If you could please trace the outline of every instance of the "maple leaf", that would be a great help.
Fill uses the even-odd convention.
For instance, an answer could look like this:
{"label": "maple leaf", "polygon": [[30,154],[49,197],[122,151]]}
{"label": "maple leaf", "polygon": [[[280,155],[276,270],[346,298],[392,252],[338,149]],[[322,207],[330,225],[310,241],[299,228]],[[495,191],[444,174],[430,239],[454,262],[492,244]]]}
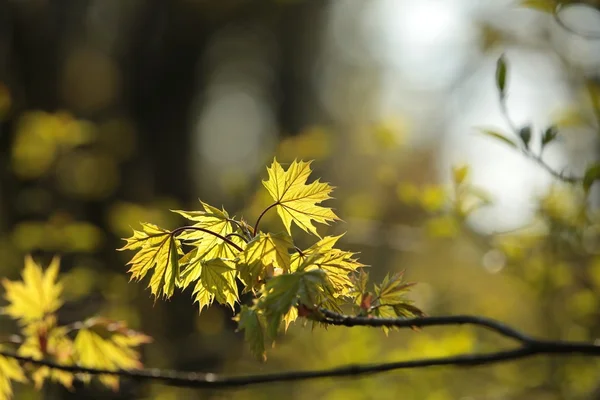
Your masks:
{"label": "maple leaf", "polygon": [[160,228],[154,224],[146,223],[142,223],[142,230],[138,231],[134,230],[133,236],[127,239],[126,245],[117,250],[139,250],[128,263],[130,267],[131,278],[138,281],[144,278],[149,271],[154,269],[149,285],[152,294],[157,297],[163,294],[168,298],[173,294],[176,281],[179,279],[179,265],[178,261],[181,251],[179,243],[175,240],[170,231]]}
{"label": "maple leaf", "polygon": [[195,298],[195,302],[199,302],[200,312],[205,307],[210,305],[215,300],[222,304],[227,304],[233,309],[235,304],[238,300],[238,296],[236,280],[236,271],[232,261],[224,259],[217,258],[211,260],[203,261],[198,263],[200,274],[199,278],[193,291]]}
{"label": "maple leaf", "polygon": [[21,367],[18,361],[0,355],[0,400],[8,400],[12,398],[13,391],[11,381],[15,381],[25,383],[27,380]]}
{"label": "maple leaf", "polygon": [[295,255],[293,259],[295,270],[304,262],[303,268],[307,270],[318,268],[322,269],[326,274],[328,279],[336,291],[336,296],[346,295],[352,290],[354,283],[351,278],[351,274],[366,266],[355,259],[355,253],[344,251],[333,247],[342,236],[326,236],[308,249],[299,254]]}
{"label": "maple leaf", "polygon": [[324,271],[318,269],[309,271],[298,271],[292,274],[284,274],[272,278],[266,283],[262,289],[262,295],[257,302],[256,307],[264,312],[267,322],[267,330],[269,337],[275,337],[283,319],[287,314],[288,322],[294,314],[288,315],[292,307],[301,304],[307,305],[311,307],[316,304],[322,305],[325,304],[331,306],[328,301],[333,292],[333,290],[326,278],[326,275]]}
{"label": "maple leaf", "polygon": [[244,331],[245,342],[249,343],[251,353],[257,357],[261,362],[265,362],[267,357],[266,356],[264,341],[264,330],[260,315],[258,314],[257,310],[248,307],[244,305],[241,309],[239,314],[233,319],[238,322],[238,326],[237,331]]}
{"label": "maple leaf", "polygon": [[[95,318],[84,323],[87,327],[78,331],[74,341],[74,358],[78,365],[86,367],[113,370],[129,370],[142,368],[139,352],[134,348],[151,341],[150,337],[133,330],[127,329],[123,323],[116,323],[105,319]],[[111,375],[99,375],[99,380],[105,385],[117,391],[119,385],[119,377]],[[92,378],[88,375],[84,375],[83,380],[87,382]]]}
{"label": "maple leaf", "polygon": [[[233,227],[232,220],[225,210],[220,210],[201,201],[204,211],[191,211],[171,210],[181,215],[187,219],[196,222],[190,227],[201,228],[222,236],[226,236],[236,231]],[[226,250],[231,246],[217,236],[206,231],[190,229],[185,231],[177,237],[196,248],[197,256],[204,259],[219,258],[224,255],[218,253]]]}
{"label": "maple leaf", "polygon": [[299,227],[305,231],[320,237],[313,222],[326,224],[339,219],[330,208],[316,205],[326,200],[331,199],[330,194],[333,189],[328,183],[321,182],[317,180],[309,184],[305,184],[311,172],[310,166],[311,162],[293,161],[286,172],[275,158],[272,165],[267,168],[269,179],[262,182],[269,193],[276,202],[273,206],[277,208],[277,212],[281,219],[287,231],[291,236],[291,225],[292,221]]}
{"label": "maple leaf", "polygon": [[[193,246],[195,248],[180,260],[180,265],[184,266],[179,283],[180,287],[185,288],[198,279],[201,272],[201,263],[205,260],[220,258],[227,259],[233,259],[237,257],[240,249],[245,247],[245,241],[238,237],[230,234],[246,235],[241,228],[236,230],[231,218],[225,210],[220,210],[201,201],[204,211],[190,211],[172,210],[187,219],[196,222],[190,228],[177,236],[181,240],[187,245]],[[221,238],[226,236],[229,242]]]}
{"label": "maple leaf", "polygon": [[289,272],[290,268],[290,255],[288,251],[293,245],[291,237],[287,234],[283,232],[275,234],[261,232],[253,240],[249,242],[243,253],[241,253],[238,265],[238,269],[240,273],[240,277],[247,286],[247,290],[252,290],[257,288],[260,281],[264,280],[266,276],[268,268],[278,268],[283,272]]}
{"label": "maple leaf", "polygon": [[[407,283],[403,282],[403,272],[392,275],[387,274],[380,285],[375,285],[374,291],[377,305],[373,307],[372,314],[379,317],[389,318],[398,317],[408,317],[423,316],[424,314],[420,309],[413,305],[413,302],[405,297],[406,294],[415,283]],[[387,334],[390,328],[384,327],[383,331]]]}
{"label": "maple leaf", "polygon": [[24,267],[22,274],[22,281],[11,281],[7,279],[3,279],[2,283],[5,290],[5,298],[10,304],[1,310],[3,313],[13,318],[18,320],[23,324],[27,324],[41,320],[47,315],[51,314],[58,310],[62,304],[60,297],[62,293],[62,284],[57,282],[57,278],[60,262],[58,258],[53,259],[45,272],[42,269],[30,256],[26,256]]}
{"label": "maple leaf", "polygon": [[[47,359],[62,364],[72,364],[73,343],[68,336],[68,331],[66,327],[57,326],[57,322],[55,314],[38,321],[34,322],[26,326],[23,330],[25,338],[23,343],[17,351],[19,355],[36,359]],[[40,366],[32,373],[31,377],[37,389],[41,388],[45,380],[49,379],[60,383],[67,388],[71,388],[74,377],[72,373],[65,371],[54,369],[44,366]]]}

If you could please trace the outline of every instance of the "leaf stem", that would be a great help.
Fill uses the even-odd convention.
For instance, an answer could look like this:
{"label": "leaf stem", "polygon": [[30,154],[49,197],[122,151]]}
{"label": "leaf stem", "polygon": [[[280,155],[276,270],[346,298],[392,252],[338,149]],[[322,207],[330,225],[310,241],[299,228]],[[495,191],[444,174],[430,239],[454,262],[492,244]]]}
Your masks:
{"label": "leaf stem", "polygon": [[297,246],[294,246],[294,249],[298,252],[301,257],[305,257],[305,255],[303,251]]}
{"label": "leaf stem", "polygon": [[263,210],[261,214],[259,216],[257,220],[253,229],[253,235],[256,235],[258,231],[259,224],[264,215],[272,208],[280,204],[279,202],[275,202]]}
{"label": "leaf stem", "polygon": [[179,233],[184,231],[189,230],[201,231],[212,235],[219,238],[240,252],[244,250],[242,248],[225,236],[218,233],[202,227],[194,226],[184,226],[174,229],[176,230],[171,231],[170,235],[173,236]]}
{"label": "leaf stem", "polygon": [[246,237],[240,234],[236,233],[230,233],[225,236],[227,238],[233,237],[233,236],[241,238],[243,241],[247,243],[248,241]]}

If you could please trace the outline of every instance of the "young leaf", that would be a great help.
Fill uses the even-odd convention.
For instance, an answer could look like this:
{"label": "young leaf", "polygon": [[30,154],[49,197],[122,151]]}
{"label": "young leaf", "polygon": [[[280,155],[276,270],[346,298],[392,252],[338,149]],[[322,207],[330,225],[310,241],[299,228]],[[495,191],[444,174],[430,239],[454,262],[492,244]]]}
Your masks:
{"label": "young leaf", "polygon": [[453,181],[456,185],[460,185],[466,180],[469,175],[470,171],[470,167],[467,165],[462,165],[458,166],[454,166],[452,169],[452,175]]}
{"label": "young leaf", "polygon": [[283,319],[289,312],[291,308],[299,304],[304,304],[311,307],[317,304],[329,304],[333,295],[333,290],[327,281],[325,273],[321,270],[313,270],[311,271],[298,271],[292,274],[284,274],[271,278],[262,289],[262,294],[256,306],[260,310],[262,310],[267,321],[267,330],[269,337],[275,337]]}
{"label": "young leaf", "polygon": [[[148,343],[151,338],[131,330],[123,329],[116,330],[112,329],[110,325],[103,326],[100,324],[79,331],[74,341],[75,359],[78,364],[85,367],[115,370],[128,370],[141,368],[140,356],[138,352],[135,348],[144,343]],[[110,375],[99,375],[99,381],[116,391],[119,386],[119,377]],[[88,375],[85,380],[89,381],[90,377]]]}
{"label": "young leaf", "polygon": [[215,299],[222,304],[227,304],[233,309],[235,303],[238,299],[236,280],[236,272],[232,261],[218,258],[210,260],[204,261],[197,259],[190,265],[195,269],[197,276],[197,281],[193,291],[194,301],[199,303],[200,312],[205,307],[210,306]]}
{"label": "young leaf", "polygon": [[499,140],[510,146],[514,148],[518,148],[518,146],[514,141],[495,131],[488,129],[482,128],[478,128],[479,132],[480,132],[495,139]]}
{"label": "young leaf", "polygon": [[505,95],[505,89],[507,73],[507,64],[504,55],[501,55],[497,61],[496,72],[496,85],[500,95],[503,98]]}
{"label": "young leaf", "polygon": [[11,399],[13,394],[11,381],[15,381],[25,383],[27,380],[21,367],[18,361],[0,355],[0,400],[7,400]]}
{"label": "young leaf", "polygon": [[238,264],[238,269],[240,272],[240,277],[250,289],[255,289],[260,281],[264,280],[268,267],[278,268],[283,272],[289,272],[290,268],[290,257],[288,249],[293,248],[292,240],[290,236],[283,232],[275,234],[261,232],[253,240],[249,242],[243,253],[240,256],[240,260]]}
{"label": "young leaf", "polygon": [[403,283],[403,273],[399,273],[391,276],[387,273],[381,285],[375,287],[375,293],[379,300],[380,304],[393,305],[401,304],[406,302],[405,294],[407,293],[410,287],[414,286],[414,283]]}
{"label": "young leaf", "polygon": [[264,343],[264,329],[257,311],[244,305],[241,309],[240,313],[234,318],[238,323],[238,331],[244,330],[245,341],[249,344],[251,352],[262,362],[266,361],[266,355]]}
{"label": "young leaf", "polygon": [[196,257],[204,259],[227,257],[223,252],[232,251],[229,245],[216,235],[209,233],[212,232],[224,237],[235,232],[228,214],[225,210],[220,210],[201,201],[204,211],[190,211],[172,210],[175,212],[192,221],[196,222],[192,227],[205,229],[211,232],[189,229],[178,235],[178,239],[183,240],[185,243],[196,247]]}
{"label": "young leaf", "polygon": [[555,140],[558,134],[558,129],[554,126],[549,126],[544,132],[542,136],[541,143],[541,145],[542,149],[548,144]]}
{"label": "young leaf", "polygon": [[[17,351],[19,355],[36,359],[47,359],[60,364],[72,364],[73,343],[68,336],[67,328],[58,326],[55,314],[38,321],[34,322],[24,327],[23,332],[25,338],[23,343]],[[46,379],[58,382],[67,388],[71,388],[74,378],[74,374],[70,372],[54,369],[44,366],[40,366],[30,375],[36,388],[40,389]]]}
{"label": "young leaf", "polygon": [[173,295],[174,287],[174,282],[179,273],[179,269],[178,264],[171,255],[171,250],[174,245],[179,253],[178,243],[172,237],[171,232],[149,223],[142,223],[142,230],[138,231],[134,230],[133,236],[127,240],[127,244],[118,250],[139,250],[128,263],[130,266],[131,279],[140,280],[152,269],[154,269],[149,285],[151,292],[156,298],[162,294],[167,298]]}
{"label": "young leaf", "polygon": [[202,263],[202,269],[200,279],[201,284],[209,293],[213,294],[215,298],[219,303],[229,305],[233,310],[235,302],[238,302],[238,297],[236,281],[236,271],[231,261],[220,259],[213,259]]}
{"label": "young leaf", "polygon": [[18,320],[23,324],[28,324],[37,321],[42,320],[46,315],[51,314],[58,310],[62,304],[60,297],[62,293],[62,284],[57,282],[57,278],[60,262],[58,258],[54,258],[45,272],[42,269],[30,256],[26,256],[24,268],[22,273],[23,281],[11,281],[7,279],[3,279],[2,284],[4,287],[5,293],[4,297],[10,303],[1,311],[8,316]]}
{"label": "young leaf", "polygon": [[588,192],[595,181],[600,179],[600,163],[595,163],[588,167],[585,172],[583,180],[583,187],[586,193]]}
{"label": "young leaf", "polygon": [[286,172],[275,158],[271,166],[267,168],[269,179],[262,182],[274,200],[278,213],[287,231],[291,236],[291,225],[292,221],[299,227],[305,231],[320,237],[313,222],[326,224],[339,219],[331,209],[317,204],[329,199],[332,188],[328,183],[324,183],[317,180],[309,184],[305,184],[311,172],[310,166],[311,162],[293,161]]}
{"label": "young leaf", "polygon": [[529,143],[531,138],[531,126],[528,126],[530,125],[522,127],[519,131],[519,136],[526,149],[530,148],[529,147]]}

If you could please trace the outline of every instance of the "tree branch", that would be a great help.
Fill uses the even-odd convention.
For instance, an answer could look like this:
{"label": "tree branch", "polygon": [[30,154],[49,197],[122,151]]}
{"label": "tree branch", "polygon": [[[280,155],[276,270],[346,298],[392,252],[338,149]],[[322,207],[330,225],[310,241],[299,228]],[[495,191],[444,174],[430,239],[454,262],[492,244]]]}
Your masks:
{"label": "tree branch", "polygon": [[365,375],[403,369],[410,369],[440,366],[478,366],[515,360],[540,355],[559,355],[576,354],[596,357],[600,356],[600,347],[592,343],[542,340],[533,338],[495,320],[478,316],[453,316],[423,317],[407,319],[403,318],[374,318],[347,316],[323,309],[319,309],[324,318],[320,321],[329,324],[347,326],[395,327],[399,328],[471,324],[489,329],[501,335],[518,341],[520,345],[513,349],[484,353],[461,354],[452,356],[372,364],[356,364],[321,370],[280,372],[256,375],[236,376],[221,376],[216,374],[153,369],[125,370],[110,370],[91,368],[73,365],[64,365],[45,360],[37,360],[0,349],[0,355],[25,363],[52,368],[73,373],[85,373],[95,375],[112,375],[139,381],[158,381],[173,386],[201,388],[233,388],[268,383],[297,381],[330,377],[345,377]]}

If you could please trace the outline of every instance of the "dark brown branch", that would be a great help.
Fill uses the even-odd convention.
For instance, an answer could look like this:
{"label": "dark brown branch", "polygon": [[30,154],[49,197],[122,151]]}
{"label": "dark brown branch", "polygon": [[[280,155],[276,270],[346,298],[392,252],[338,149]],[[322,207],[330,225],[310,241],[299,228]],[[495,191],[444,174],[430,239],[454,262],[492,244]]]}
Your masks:
{"label": "dark brown branch", "polygon": [[222,240],[239,251],[243,251],[243,249],[235,243],[225,236],[218,233],[202,227],[194,226],[184,226],[176,229],[171,232],[173,236],[180,232],[187,230],[192,230],[201,231],[212,235]]}
{"label": "dark brown branch", "polygon": [[523,343],[528,343],[536,340],[502,323],[489,318],[477,316],[463,315],[434,317],[436,316],[409,318],[388,318],[368,317],[350,316],[344,315],[325,309],[318,310],[325,316],[324,322],[329,324],[349,327],[360,326],[405,328],[435,326],[462,325],[468,324],[483,327],[493,331],[503,336],[511,338]]}
{"label": "dark brown branch", "polygon": [[513,349],[487,353],[462,354],[453,356],[373,364],[351,365],[328,369],[308,371],[294,371],[256,375],[236,376],[220,376],[215,374],[153,369],[127,370],[108,370],[69,365],[62,365],[46,360],[35,360],[2,350],[0,355],[18,360],[22,363],[48,367],[74,373],[86,373],[94,375],[107,374],[140,381],[153,380],[174,386],[204,388],[233,388],[268,383],[297,381],[330,377],[345,377],[366,375],[395,370],[421,368],[437,366],[476,366],[516,360],[537,355],[559,355],[576,354],[595,357],[600,356],[600,346],[590,343],[539,340],[528,336],[502,323],[485,317],[473,316],[456,316],[424,317],[408,319],[400,318],[369,318],[348,316],[321,309],[319,310],[324,316],[323,322],[336,325],[357,326],[419,327],[470,324],[483,327],[520,342],[519,346]]}

